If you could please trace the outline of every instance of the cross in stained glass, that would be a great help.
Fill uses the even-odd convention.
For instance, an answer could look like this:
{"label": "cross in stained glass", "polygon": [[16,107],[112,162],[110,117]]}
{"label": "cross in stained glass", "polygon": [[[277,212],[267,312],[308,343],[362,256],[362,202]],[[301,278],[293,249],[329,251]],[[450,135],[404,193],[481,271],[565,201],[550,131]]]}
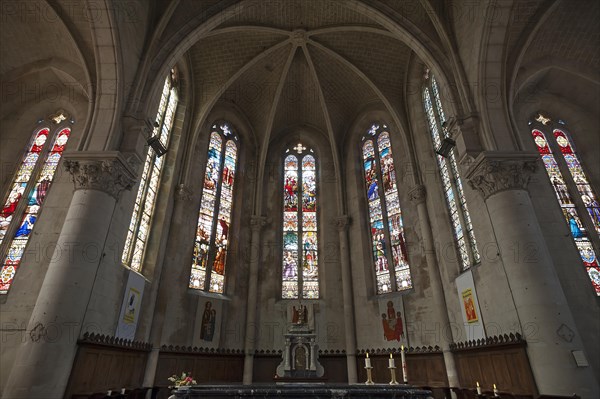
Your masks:
{"label": "cross in stained glass", "polygon": [[536,121],[540,122],[544,125],[547,125],[550,120],[550,118],[545,117],[541,114],[539,114],[538,117],[535,118]]}
{"label": "cross in stained glass", "polygon": [[301,143],[299,143],[292,149],[296,150],[298,154],[301,154],[303,151],[307,149],[308,148],[304,147]]}
{"label": "cross in stained glass", "polygon": [[374,136],[377,132],[380,126],[376,124],[372,125],[368,132],[371,136]]}
{"label": "cross in stained glass", "polygon": [[52,120],[57,124],[58,124],[67,119],[65,115],[61,112],[59,112],[55,115],[53,115],[49,118]]}

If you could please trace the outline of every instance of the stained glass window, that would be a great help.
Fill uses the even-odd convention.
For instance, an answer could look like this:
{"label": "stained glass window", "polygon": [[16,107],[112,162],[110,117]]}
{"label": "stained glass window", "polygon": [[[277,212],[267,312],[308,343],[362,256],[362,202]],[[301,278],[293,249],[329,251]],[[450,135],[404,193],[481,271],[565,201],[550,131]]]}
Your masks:
{"label": "stained glass window", "polygon": [[408,262],[398,190],[389,131],[386,125],[376,123],[368,130],[367,135],[363,137],[362,150],[365,184],[369,213],[369,222],[371,237],[372,250],[378,294],[396,291],[404,291],[412,288],[412,280]]}
{"label": "stained glass window", "polygon": [[[156,201],[156,197],[162,171],[164,160],[155,152],[153,148],[149,148],[145,161],[135,202],[122,255],[122,262],[134,270],[139,272],[141,268],[151,221]],[[174,79],[175,72],[173,69],[171,73],[165,80],[162,93],[155,121],[155,127],[152,133],[152,137],[157,137],[165,148],[168,146],[178,100]]]}
{"label": "stained glass window", "polygon": [[297,146],[287,150],[284,160],[283,227],[282,285],[282,299],[319,299],[318,262],[318,251],[316,161],[313,150],[305,148],[300,142]]}
{"label": "stained glass window", "polygon": [[[56,128],[50,127],[50,123],[39,122],[49,125],[35,131],[14,179],[0,215],[0,252],[3,257],[2,267],[0,271],[0,294],[7,294],[12,283],[29,239],[53,180],[59,162],[71,132],[70,128],[63,123],[68,118],[60,111],[56,116],[50,116],[48,120],[60,125]],[[7,237],[12,237],[11,241],[3,239]]]}
{"label": "stained glass window", "polygon": [[231,224],[231,216],[238,147],[236,143],[237,137],[227,122],[213,124],[209,140],[207,162],[204,175],[202,195],[200,205],[189,286],[191,288],[217,293],[224,293],[225,270],[228,248],[229,228]]}
{"label": "stained glass window", "polygon": [[[456,159],[456,149],[452,150],[446,158],[436,153],[435,155],[442,183],[448,211],[450,215],[454,238],[458,251],[461,269],[466,270],[481,260],[471,220]],[[423,100],[434,151],[440,147],[443,139],[449,138],[449,131],[443,127],[446,117],[442,105],[438,86],[434,76],[430,76],[423,91]]]}
{"label": "stained glass window", "polygon": [[[539,115],[536,119],[537,123],[531,122],[532,128],[532,136],[562,211],[571,233],[571,237],[579,251],[582,262],[590,278],[596,294],[600,297],[600,267],[597,257],[597,253],[590,239],[592,235],[600,236],[600,207],[596,196],[591,187],[577,155],[571,138],[563,127],[550,127],[556,124],[549,118]],[[555,158],[554,152],[562,154],[562,160]],[[548,141],[548,136],[554,138],[553,142]],[[558,151],[553,152],[551,147]]]}

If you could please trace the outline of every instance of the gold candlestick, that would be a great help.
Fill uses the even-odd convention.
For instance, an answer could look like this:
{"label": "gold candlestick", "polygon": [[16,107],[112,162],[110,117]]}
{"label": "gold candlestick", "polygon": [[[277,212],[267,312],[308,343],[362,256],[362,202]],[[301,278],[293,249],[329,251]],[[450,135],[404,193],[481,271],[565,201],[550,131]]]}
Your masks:
{"label": "gold candlestick", "polygon": [[396,379],[396,376],[395,371],[396,367],[389,367],[389,368],[391,375],[391,381],[388,383],[391,385],[397,385],[399,384]]}
{"label": "gold candlestick", "polygon": [[367,381],[364,383],[367,385],[373,385],[374,383],[372,380],[372,367],[368,366],[365,366],[365,368],[367,372]]}

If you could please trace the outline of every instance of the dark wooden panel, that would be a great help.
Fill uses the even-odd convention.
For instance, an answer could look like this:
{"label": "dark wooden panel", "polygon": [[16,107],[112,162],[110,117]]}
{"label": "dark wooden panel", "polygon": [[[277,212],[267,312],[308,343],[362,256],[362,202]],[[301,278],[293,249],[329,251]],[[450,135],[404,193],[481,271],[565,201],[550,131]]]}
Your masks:
{"label": "dark wooden panel", "polygon": [[131,389],[141,387],[147,358],[147,352],[118,347],[97,345],[84,343],[79,345],[69,381],[65,394],[65,398],[69,398],[74,394],[89,394],[97,392],[105,392],[110,389],[117,390],[124,388]]}
{"label": "dark wooden panel", "polygon": [[242,383],[244,355],[240,354],[233,355],[221,354],[202,354],[170,352],[160,352],[155,379],[155,386],[167,386],[170,384],[167,378],[174,374],[180,374],[183,372],[191,372],[194,379],[199,383]]}
{"label": "dark wooden panel", "polygon": [[[418,386],[443,387],[448,385],[448,383],[443,354],[438,352],[430,353],[411,353],[406,355],[408,382],[413,385]],[[388,366],[389,355],[370,355],[371,359],[373,381],[377,383],[389,383],[391,376]],[[365,359],[364,355],[357,356],[358,378],[359,382],[366,381]],[[396,368],[396,378],[400,383],[402,380],[402,375],[400,355],[397,354],[394,356]]]}
{"label": "dark wooden panel", "polygon": [[276,369],[282,359],[281,355],[255,355],[254,359],[253,370],[253,382],[268,383],[266,382],[272,383],[274,377],[276,373]]}
{"label": "dark wooden panel", "polygon": [[485,389],[490,389],[495,383],[500,391],[529,395],[537,395],[537,390],[527,355],[525,345],[503,345],[463,349],[454,352],[459,381],[462,387],[475,387],[477,381]]}

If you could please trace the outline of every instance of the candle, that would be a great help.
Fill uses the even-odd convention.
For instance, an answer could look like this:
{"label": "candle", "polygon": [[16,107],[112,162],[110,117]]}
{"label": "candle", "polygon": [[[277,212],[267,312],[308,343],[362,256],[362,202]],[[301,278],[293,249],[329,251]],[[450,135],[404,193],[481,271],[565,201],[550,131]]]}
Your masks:
{"label": "candle", "polygon": [[482,394],[481,388],[479,383],[477,380],[476,385],[477,394],[480,395]]}
{"label": "candle", "polygon": [[408,382],[407,373],[407,368],[405,355],[404,351],[404,347],[405,346],[401,345],[401,361],[403,377],[403,382],[406,383]]}
{"label": "candle", "polygon": [[368,352],[366,353],[365,366],[365,367],[370,368],[371,366],[371,360],[370,360]]}
{"label": "candle", "polygon": [[498,396],[498,391],[496,385],[497,384],[493,384],[493,390],[494,396]]}
{"label": "candle", "polygon": [[395,368],[395,362],[393,358],[392,353],[390,353],[389,366],[389,368]]}

